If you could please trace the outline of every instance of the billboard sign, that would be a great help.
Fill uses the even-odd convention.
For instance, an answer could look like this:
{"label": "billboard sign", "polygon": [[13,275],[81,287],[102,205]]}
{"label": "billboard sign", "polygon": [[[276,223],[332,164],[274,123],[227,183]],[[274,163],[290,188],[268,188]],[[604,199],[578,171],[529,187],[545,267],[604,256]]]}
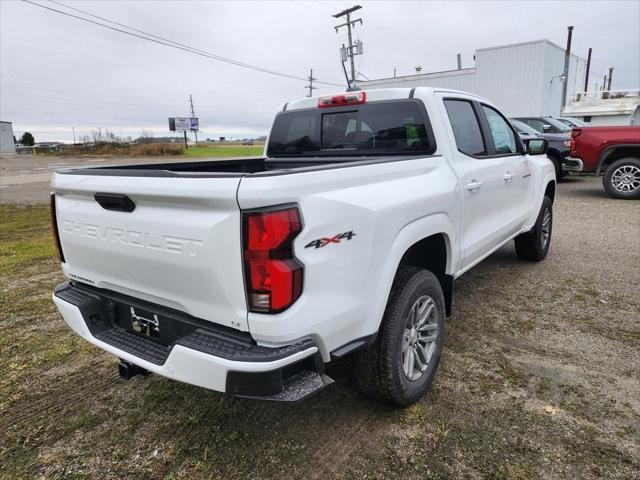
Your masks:
{"label": "billboard sign", "polygon": [[169,131],[199,131],[199,119],[196,117],[169,117]]}

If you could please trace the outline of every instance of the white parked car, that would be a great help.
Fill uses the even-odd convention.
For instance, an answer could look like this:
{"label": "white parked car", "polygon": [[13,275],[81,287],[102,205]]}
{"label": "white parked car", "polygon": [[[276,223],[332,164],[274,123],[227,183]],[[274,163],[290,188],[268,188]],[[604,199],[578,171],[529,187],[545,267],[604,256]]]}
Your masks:
{"label": "white parked car", "polygon": [[545,155],[547,143],[543,138],[522,141],[496,106],[477,96],[457,91],[418,88],[347,92],[327,97],[305,98],[286,104],[275,118],[263,158],[131,166],[85,168],[59,171],[53,177],[52,207],[63,270],[69,281],[57,287],[52,298],[69,326],[88,341],[119,357],[122,377],[151,372],[229,394],[284,400],[297,400],[331,382],[323,367],[334,359],[354,354],[357,381],[365,393],[402,406],[420,399],[434,378],[443,346],[446,316],[451,313],[454,280],[513,238],[520,258],[539,262],[547,255],[551,237],[556,172]]}

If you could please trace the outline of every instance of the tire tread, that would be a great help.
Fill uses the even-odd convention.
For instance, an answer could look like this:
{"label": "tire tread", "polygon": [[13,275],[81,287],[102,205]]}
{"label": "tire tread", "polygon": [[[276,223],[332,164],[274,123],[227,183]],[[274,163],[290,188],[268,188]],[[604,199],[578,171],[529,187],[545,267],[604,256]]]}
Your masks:
{"label": "tire tread", "polygon": [[[439,280],[430,272],[423,269],[411,266],[400,266],[394,279],[377,340],[372,346],[359,352],[356,358],[355,367],[356,381],[361,391],[367,396],[397,405],[406,405],[416,400],[403,397],[394,385],[392,372],[395,352],[392,347],[394,340],[394,327],[393,322],[398,320],[400,312],[407,299],[402,297],[409,297],[409,289],[405,288],[414,277],[421,276],[427,281],[431,278],[440,288]],[[436,367],[433,371],[434,374],[440,358],[434,359]]]}

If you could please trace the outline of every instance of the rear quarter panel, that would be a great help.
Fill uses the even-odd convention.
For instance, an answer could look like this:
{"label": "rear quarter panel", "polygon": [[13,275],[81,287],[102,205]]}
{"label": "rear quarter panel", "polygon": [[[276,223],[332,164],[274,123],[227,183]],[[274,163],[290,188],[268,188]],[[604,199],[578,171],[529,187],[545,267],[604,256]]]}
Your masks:
{"label": "rear quarter panel", "polygon": [[[298,204],[303,218],[303,229],[294,242],[294,254],[305,265],[303,293],[296,303],[286,311],[276,315],[248,313],[249,331],[262,344],[275,344],[307,336],[315,338],[325,359],[329,359],[329,352],[352,340],[374,333],[379,327],[395,272],[402,255],[410,245],[430,234],[444,232],[453,239],[458,209],[456,198],[456,179],[444,156],[438,156],[356,166],[282,175],[256,175],[243,178],[238,191],[238,200],[241,210],[290,203]],[[351,231],[355,234],[351,240],[344,240],[318,248],[308,245],[315,240]],[[457,246],[449,246],[451,252],[450,265],[456,262]]]}
{"label": "rear quarter panel", "polygon": [[583,127],[579,136],[575,138],[576,145],[575,150],[572,155],[582,159],[584,164],[584,171],[592,172],[597,170],[603,153],[610,147],[620,144],[640,144],[640,127],[632,126],[613,126],[609,127]]}

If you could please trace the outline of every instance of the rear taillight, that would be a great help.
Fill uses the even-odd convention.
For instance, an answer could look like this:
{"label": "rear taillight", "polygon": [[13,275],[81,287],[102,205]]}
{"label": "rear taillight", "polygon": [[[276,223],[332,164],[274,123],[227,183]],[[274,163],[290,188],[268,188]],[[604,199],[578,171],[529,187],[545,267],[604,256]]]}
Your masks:
{"label": "rear taillight", "polygon": [[293,241],[302,229],[301,215],[297,207],[282,208],[243,212],[243,248],[245,284],[250,311],[264,313],[277,313],[289,308],[302,293],[303,273],[304,266],[295,258],[293,251]]}
{"label": "rear taillight", "polygon": [[366,92],[361,91],[359,92],[352,92],[330,96],[320,97],[318,101],[318,108],[325,108],[343,106],[348,106],[360,104],[364,104],[366,101]]}
{"label": "rear taillight", "polygon": [[58,252],[59,257],[61,262],[65,264],[65,259],[61,245],[57,221],[56,208],[55,194],[52,193],[50,196],[50,210],[52,227],[52,231],[55,242]]}
{"label": "rear taillight", "polygon": [[569,149],[570,147],[570,152],[572,153],[576,151],[576,143],[575,138],[579,136],[581,133],[581,129],[577,128],[573,128],[571,132],[571,139]]}

